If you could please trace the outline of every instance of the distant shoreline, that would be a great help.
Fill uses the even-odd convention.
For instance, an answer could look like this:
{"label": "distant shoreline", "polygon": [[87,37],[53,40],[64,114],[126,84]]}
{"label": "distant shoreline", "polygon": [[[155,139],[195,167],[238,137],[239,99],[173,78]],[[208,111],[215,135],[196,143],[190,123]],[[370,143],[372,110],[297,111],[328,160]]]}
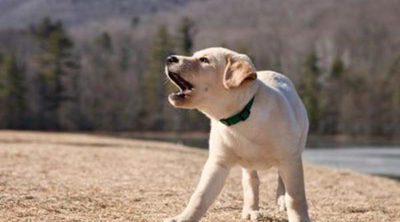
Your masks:
{"label": "distant shoreline", "polygon": [[[313,134],[308,137],[307,148],[315,149],[322,148],[335,148],[368,147],[391,147],[396,148],[400,146],[400,139],[384,137],[382,136],[363,136],[341,135],[321,135]],[[208,148],[208,132],[197,131],[183,132],[161,132],[163,131],[156,132],[152,131],[140,132],[133,132],[94,132],[94,134],[105,135],[110,135],[118,137],[127,138],[162,141],[173,142],[200,148]]]}

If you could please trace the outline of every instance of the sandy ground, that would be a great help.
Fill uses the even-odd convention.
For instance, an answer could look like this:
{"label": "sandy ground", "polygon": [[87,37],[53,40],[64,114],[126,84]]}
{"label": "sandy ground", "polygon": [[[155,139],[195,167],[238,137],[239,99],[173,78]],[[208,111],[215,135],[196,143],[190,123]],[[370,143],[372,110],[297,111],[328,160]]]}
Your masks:
{"label": "sandy ground", "polygon": [[[199,177],[201,168],[207,157],[207,152],[166,143],[148,142],[78,134],[62,134],[0,131],[0,221],[159,221],[163,218],[179,213],[187,201]],[[308,164],[305,169],[307,193],[311,217],[313,221],[333,222],[348,221],[378,222],[387,221],[400,221],[400,183],[389,179],[358,174],[353,172],[333,169]],[[202,221],[239,221],[242,201],[240,178],[240,168],[235,168],[232,172],[222,193]],[[261,173],[261,207],[264,214],[262,221],[272,221],[276,222],[287,221],[284,213],[278,211],[274,201],[276,182],[276,170],[269,170]]]}

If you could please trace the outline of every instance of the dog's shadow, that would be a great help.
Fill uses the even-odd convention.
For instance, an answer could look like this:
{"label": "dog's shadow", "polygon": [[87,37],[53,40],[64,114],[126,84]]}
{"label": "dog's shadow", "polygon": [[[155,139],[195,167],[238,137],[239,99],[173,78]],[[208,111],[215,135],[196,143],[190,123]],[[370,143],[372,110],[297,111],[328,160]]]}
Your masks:
{"label": "dog's shadow", "polygon": [[[264,215],[269,213],[262,212],[262,214],[261,218],[258,218],[257,222],[288,222],[288,220],[286,219],[281,218],[276,216],[266,215]],[[215,211],[224,210],[234,210],[238,211],[242,209],[241,207],[221,207],[223,208],[219,208],[215,209]],[[249,221],[247,220],[243,220],[243,219],[240,221]]]}
{"label": "dog's shadow", "polygon": [[288,220],[287,219],[283,219],[275,217],[269,216],[263,216],[257,221],[262,222],[288,222]]}

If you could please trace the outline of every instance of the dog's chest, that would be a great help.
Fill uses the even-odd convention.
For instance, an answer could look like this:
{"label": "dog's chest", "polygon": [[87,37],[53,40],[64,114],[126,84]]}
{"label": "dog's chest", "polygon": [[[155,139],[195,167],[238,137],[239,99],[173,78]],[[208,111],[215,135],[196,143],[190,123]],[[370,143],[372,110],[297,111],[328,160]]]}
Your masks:
{"label": "dog's chest", "polygon": [[267,169],[271,167],[276,166],[278,161],[273,156],[269,155],[264,155],[264,153],[260,153],[259,155],[256,154],[260,152],[256,152],[252,153],[248,152],[243,155],[243,153],[240,154],[242,155],[237,155],[237,164],[245,168],[250,169],[256,169],[258,170]]}
{"label": "dog's chest", "polygon": [[228,148],[232,153],[236,156],[238,164],[246,168],[257,169],[265,169],[270,167],[276,165],[277,161],[277,157],[278,155],[274,149],[275,145],[270,142],[272,141],[264,140],[255,140],[257,139],[252,140],[242,136],[243,135],[228,134],[227,139],[232,142]]}

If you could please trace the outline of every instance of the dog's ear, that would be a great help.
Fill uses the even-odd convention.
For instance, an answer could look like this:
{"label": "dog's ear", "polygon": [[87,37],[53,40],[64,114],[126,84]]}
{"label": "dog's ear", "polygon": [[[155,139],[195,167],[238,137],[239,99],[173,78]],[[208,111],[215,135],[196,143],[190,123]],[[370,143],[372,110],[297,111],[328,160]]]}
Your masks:
{"label": "dog's ear", "polygon": [[255,80],[257,77],[256,71],[253,64],[251,62],[249,58],[245,55],[238,55],[234,56],[227,56],[227,60],[226,65],[224,72],[223,79],[223,84],[226,89],[230,89],[238,87],[246,82]]}

